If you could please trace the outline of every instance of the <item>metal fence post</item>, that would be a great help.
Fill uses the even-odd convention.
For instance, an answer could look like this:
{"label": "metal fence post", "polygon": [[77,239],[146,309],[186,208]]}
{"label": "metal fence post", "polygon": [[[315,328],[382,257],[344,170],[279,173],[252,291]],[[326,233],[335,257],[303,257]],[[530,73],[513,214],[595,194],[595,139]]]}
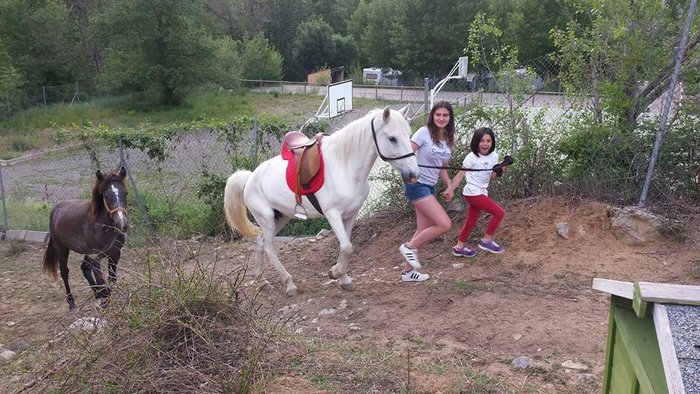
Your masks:
{"label": "metal fence post", "polygon": [[5,194],[4,187],[2,172],[2,163],[0,163],[0,191],[2,198],[2,216],[3,224],[5,231],[9,230],[7,217],[6,200]]}
{"label": "metal fence post", "polygon": [[8,119],[10,119],[12,118],[11,105],[10,96],[9,92],[7,93],[6,94],[6,98],[8,115]]}
{"label": "metal fence post", "polygon": [[120,136],[120,146],[119,150],[120,154],[120,166],[123,166],[127,171],[127,177],[129,178],[131,185],[137,201],[140,208],[148,225],[152,232],[152,234],[156,232],[156,228],[151,221],[145,203],[140,194],[137,186],[130,169],[125,159],[123,139]]}
{"label": "metal fence post", "polygon": [[667,89],[668,94],[663,105],[660,122],[653,147],[646,177],[642,189],[638,205],[640,207],[644,207],[647,197],[648,190],[653,177],[655,165],[662,141],[663,136],[666,131],[668,115],[670,111],[671,104],[674,98],[676,88],[681,69],[681,65],[684,56],[689,34],[690,26],[694,17],[697,1],[691,0],[688,11],[687,18],[684,25],[684,29],[675,59],[674,69],[672,74],[670,83]]}
{"label": "metal fence post", "polygon": [[43,99],[43,103],[45,107],[47,106],[46,93],[46,91],[45,86],[42,86],[42,93]]}
{"label": "metal fence post", "polygon": [[432,110],[429,106],[430,97],[429,80],[428,78],[424,78],[424,107],[427,113],[428,112]]}
{"label": "metal fence post", "polygon": [[258,116],[254,114],[253,137],[253,168],[257,167],[257,163],[258,143]]}

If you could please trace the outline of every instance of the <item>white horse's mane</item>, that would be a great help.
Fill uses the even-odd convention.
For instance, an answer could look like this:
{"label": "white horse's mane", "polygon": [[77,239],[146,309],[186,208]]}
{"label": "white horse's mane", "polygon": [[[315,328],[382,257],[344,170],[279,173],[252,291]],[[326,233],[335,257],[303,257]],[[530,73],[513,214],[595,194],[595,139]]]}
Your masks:
{"label": "white horse's mane", "polygon": [[[328,137],[328,140],[323,142],[326,148],[330,151],[339,159],[347,159],[357,154],[357,150],[361,147],[366,146],[367,140],[372,138],[371,133],[364,132],[364,129],[370,129],[372,120],[381,112],[380,108],[371,111],[366,115],[351,122]],[[379,125],[375,125],[377,128]]]}

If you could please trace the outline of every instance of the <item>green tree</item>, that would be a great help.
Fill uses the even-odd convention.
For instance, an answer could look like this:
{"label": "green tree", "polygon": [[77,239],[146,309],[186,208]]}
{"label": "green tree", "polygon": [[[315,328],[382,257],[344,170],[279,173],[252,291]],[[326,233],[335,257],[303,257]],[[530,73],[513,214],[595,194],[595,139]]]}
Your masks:
{"label": "green tree", "polygon": [[360,48],[357,60],[361,65],[368,65],[369,63],[366,52],[362,46],[363,35],[369,23],[368,14],[369,16],[369,6],[366,0],[360,0],[356,8],[351,15],[350,19],[348,22],[348,32],[354,41]]}
{"label": "green tree", "polygon": [[211,14],[206,12],[203,0],[126,0],[110,3],[98,21],[96,29],[106,49],[106,65],[102,80],[106,87],[125,92],[138,92],[147,102],[169,105],[177,105],[190,88],[206,83],[216,83],[229,87],[235,84],[238,77],[235,46],[230,38],[216,37],[212,32],[215,22]]}
{"label": "green tree", "polygon": [[[363,28],[358,25],[363,21],[357,21],[353,22],[353,34],[358,34],[355,29],[362,29],[360,35],[359,46],[363,52],[363,57],[373,66],[398,68],[399,64],[397,60],[399,54],[399,50],[396,44],[396,38],[391,35],[395,31],[394,27],[398,22],[399,2],[396,0],[374,0],[367,5],[367,11],[366,16],[358,13],[353,14],[353,17],[367,19]],[[356,22],[358,26],[354,26]]]}
{"label": "green tree", "polygon": [[282,57],[278,51],[270,45],[269,41],[265,37],[263,33],[261,33],[251,39],[244,39],[242,43],[241,56],[242,77],[246,79],[278,80],[282,79]]}
{"label": "green tree", "polygon": [[[475,3],[458,0],[446,0],[437,2],[430,0],[405,0],[400,3],[396,21],[392,26],[393,30],[390,43],[397,47],[395,64],[402,70],[410,70],[419,75],[435,74],[440,75],[446,75],[457,61],[459,57],[463,55],[464,44],[463,39],[466,35],[470,21],[475,13]],[[425,10],[425,12],[416,12],[416,10]]]}
{"label": "green tree", "polygon": [[309,11],[322,17],[330,25],[334,32],[336,32],[341,35],[348,35],[348,21],[350,16],[358,6],[359,0],[306,0]]}
{"label": "green tree", "polygon": [[12,68],[24,75],[25,84],[31,86],[56,85],[91,80],[94,75],[94,69],[90,66],[89,57],[83,52],[81,47],[82,37],[73,15],[68,15],[68,10],[59,0],[38,0],[34,1],[16,0],[1,0],[0,5],[0,38],[3,42],[6,52],[10,56]]}
{"label": "green tree", "polygon": [[[628,1],[614,0],[604,2],[593,0],[569,1],[575,8],[578,18],[568,24],[566,28],[553,30],[552,35],[557,51],[557,60],[561,67],[561,78],[569,91],[581,94],[590,94],[594,95],[598,122],[604,113],[612,117],[620,128],[630,131],[634,130],[639,116],[651,102],[660,97],[667,90],[673,65],[673,56],[679,38],[682,19],[677,17],[677,10],[662,2],[648,0],[636,2],[632,6]],[[700,35],[695,34],[689,42],[684,63],[689,64],[698,60],[698,52],[694,49],[700,41]]]}
{"label": "green tree", "polygon": [[265,34],[271,44],[279,51],[283,58],[283,73],[286,78],[293,80],[305,80],[306,74],[294,55],[294,47],[295,33],[299,24],[301,23],[309,12],[305,1],[293,0],[272,0],[270,18],[265,29]]}
{"label": "green tree", "polygon": [[297,27],[294,43],[294,57],[306,73],[317,70],[324,66],[335,66],[334,62],[336,55],[336,43],[332,38],[334,33],[330,25],[317,15],[312,15]]}
{"label": "green tree", "polygon": [[12,65],[10,56],[5,49],[2,40],[0,40],[0,93],[5,93],[13,90],[22,84],[22,74]]}

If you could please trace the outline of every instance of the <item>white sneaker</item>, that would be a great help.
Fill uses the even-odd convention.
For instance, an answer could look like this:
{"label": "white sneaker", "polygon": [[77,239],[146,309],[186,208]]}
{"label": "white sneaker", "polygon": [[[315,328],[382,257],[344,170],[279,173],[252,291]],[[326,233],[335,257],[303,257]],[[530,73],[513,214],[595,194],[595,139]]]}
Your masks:
{"label": "white sneaker", "polygon": [[406,272],[402,272],[401,276],[401,280],[404,282],[420,282],[428,280],[431,277],[427,274],[423,274],[419,272],[414,269],[410,271]]}
{"label": "white sneaker", "polygon": [[410,265],[415,269],[420,269],[421,265],[418,259],[418,254],[416,249],[411,249],[404,245],[406,244],[401,244],[399,250],[403,256],[406,262]]}

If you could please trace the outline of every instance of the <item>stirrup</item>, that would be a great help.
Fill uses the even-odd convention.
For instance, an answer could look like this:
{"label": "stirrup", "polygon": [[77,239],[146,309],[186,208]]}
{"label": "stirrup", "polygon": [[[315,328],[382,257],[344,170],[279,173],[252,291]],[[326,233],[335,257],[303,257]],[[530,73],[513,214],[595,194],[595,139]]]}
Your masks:
{"label": "stirrup", "polygon": [[306,220],[307,218],[306,211],[304,207],[300,204],[296,204],[295,208],[294,209],[294,216],[299,219]]}

